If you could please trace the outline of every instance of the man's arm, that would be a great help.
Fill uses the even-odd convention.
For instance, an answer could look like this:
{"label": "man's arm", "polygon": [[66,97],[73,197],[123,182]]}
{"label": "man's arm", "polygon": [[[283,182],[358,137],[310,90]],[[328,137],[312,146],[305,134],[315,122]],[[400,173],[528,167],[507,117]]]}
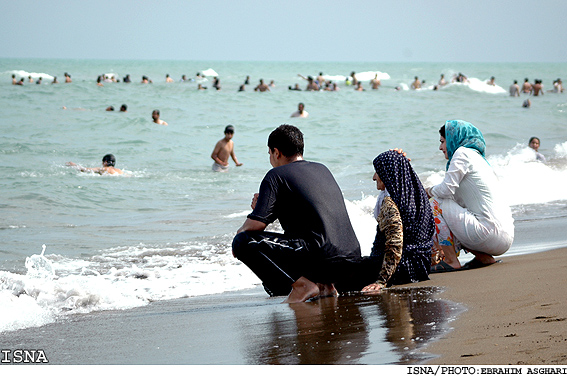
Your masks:
{"label": "man's arm", "polygon": [[[242,226],[238,229],[237,233],[239,233],[243,231],[264,231],[267,226],[268,225],[264,223],[259,221],[248,218],[247,218]],[[252,210],[254,210],[256,206],[259,195],[259,193],[255,193],[251,202],[251,206]]]}
{"label": "man's arm", "polygon": [[90,168],[84,167],[78,164],[71,162],[67,162],[66,165],[69,166],[73,167],[77,169],[82,172],[92,172],[99,173],[104,172],[104,168],[97,167],[95,168]]}
{"label": "man's arm", "polygon": [[247,218],[242,226],[238,229],[237,234],[244,231],[264,231],[267,226],[265,223],[255,220],[248,218]]}
{"label": "man's arm", "polygon": [[234,150],[234,145],[233,145],[231,150],[230,155],[232,158],[236,165],[237,166],[242,166],[242,163],[238,162],[238,161],[235,155]]}

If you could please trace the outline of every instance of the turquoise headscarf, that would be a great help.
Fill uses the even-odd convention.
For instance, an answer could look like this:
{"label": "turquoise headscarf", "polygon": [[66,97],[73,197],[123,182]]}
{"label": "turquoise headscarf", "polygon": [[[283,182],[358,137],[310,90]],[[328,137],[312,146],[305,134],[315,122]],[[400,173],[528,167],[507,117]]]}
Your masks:
{"label": "turquoise headscarf", "polygon": [[472,124],[468,122],[460,120],[450,120],[445,122],[445,135],[448,160],[446,169],[448,169],[453,155],[458,148],[463,147],[475,149],[486,161],[485,154],[486,145],[482,132]]}

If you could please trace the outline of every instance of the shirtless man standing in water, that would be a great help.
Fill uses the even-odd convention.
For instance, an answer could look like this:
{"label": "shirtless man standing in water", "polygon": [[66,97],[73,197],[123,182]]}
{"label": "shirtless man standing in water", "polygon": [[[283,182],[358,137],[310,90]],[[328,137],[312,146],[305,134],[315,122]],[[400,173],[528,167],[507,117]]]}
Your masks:
{"label": "shirtless man standing in water", "polygon": [[381,87],[381,82],[379,78],[378,80],[378,75],[376,74],[374,78],[370,82],[372,90],[373,89],[379,89],[380,85]]}
{"label": "shirtless man standing in water", "polygon": [[529,82],[528,78],[525,78],[525,82],[523,83],[522,90],[523,93],[531,93],[533,88],[532,84],[530,83]]}
{"label": "shirtless man standing in water", "polygon": [[152,114],[152,118],[154,123],[167,126],[168,125],[167,122],[164,121],[160,119],[160,111],[158,110],[153,110]]}
{"label": "shirtless man standing in water", "polygon": [[416,76],[413,83],[411,84],[411,88],[415,90],[420,89],[421,89],[421,82],[417,76]]}
{"label": "shirtless man standing in water", "polygon": [[533,96],[539,96],[541,92],[542,97],[544,94],[542,80],[535,80],[535,82],[532,88]]}
{"label": "shirtless man standing in water", "polygon": [[234,143],[232,139],[234,135],[234,128],[232,125],[228,125],[225,129],[224,133],[225,137],[218,141],[211,155],[211,157],[214,161],[212,168],[214,172],[227,172],[229,164],[228,160],[230,155],[237,166],[241,166],[244,164],[237,161],[234,151]]}
{"label": "shirtless man standing in water", "polygon": [[75,167],[82,172],[92,172],[100,174],[105,174],[105,173],[114,175],[115,174],[122,175],[123,171],[119,169],[114,167],[116,160],[115,156],[111,154],[108,154],[103,157],[102,162],[102,167],[92,168],[87,168],[72,162],[65,163],[69,166]]}

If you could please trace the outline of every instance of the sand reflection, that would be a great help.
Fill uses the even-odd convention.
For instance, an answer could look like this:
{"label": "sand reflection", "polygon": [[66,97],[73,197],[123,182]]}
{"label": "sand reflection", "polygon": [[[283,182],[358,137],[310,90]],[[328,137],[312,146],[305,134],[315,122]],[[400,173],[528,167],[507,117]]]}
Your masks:
{"label": "sand reflection", "polygon": [[445,333],[448,328],[448,322],[456,316],[461,310],[456,304],[432,297],[440,290],[431,287],[423,288],[393,288],[378,295],[367,295],[355,294],[333,298],[326,298],[313,302],[291,304],[285,310],[273,311],[269,322],[253,342],[255,347],[247,349],[248,364],[407,364],[418,363],[430,357],[421,351],[425,345]]}

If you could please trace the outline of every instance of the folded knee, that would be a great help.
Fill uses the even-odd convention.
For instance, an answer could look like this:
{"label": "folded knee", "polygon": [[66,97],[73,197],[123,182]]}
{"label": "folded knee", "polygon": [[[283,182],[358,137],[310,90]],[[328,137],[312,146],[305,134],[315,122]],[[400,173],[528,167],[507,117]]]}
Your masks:
{"label": "folded knee", "polygon": [[248,244],[252,239],[248,233],[249,232],[243,231],[245,232],[238,233],[234,238],[232,242],[232,249],[235,257],[241,260],[241,256],[247,251],[245,249]]}

